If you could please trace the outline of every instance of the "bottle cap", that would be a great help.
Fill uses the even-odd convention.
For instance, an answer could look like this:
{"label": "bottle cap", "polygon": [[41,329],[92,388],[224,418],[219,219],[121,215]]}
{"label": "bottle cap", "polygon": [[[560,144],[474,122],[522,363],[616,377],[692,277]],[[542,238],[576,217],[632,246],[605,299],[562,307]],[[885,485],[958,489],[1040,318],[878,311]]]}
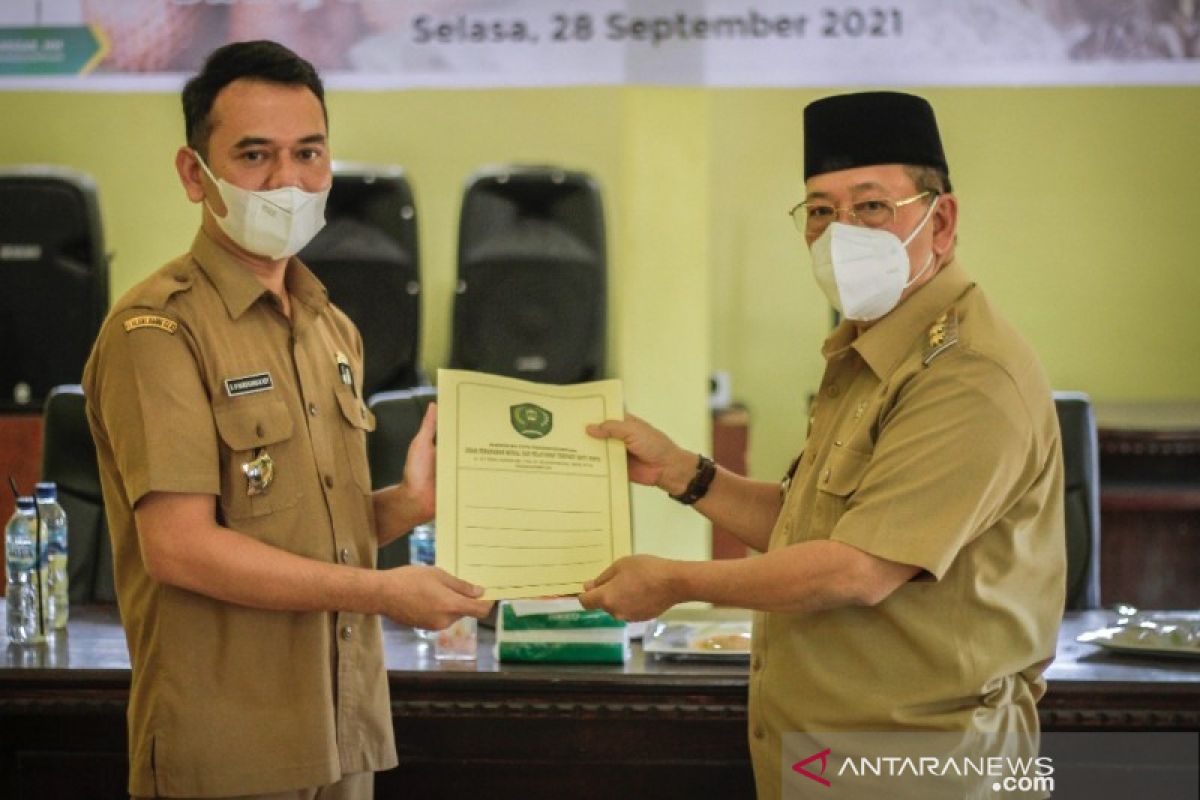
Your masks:
{"label": "bottle cap", "polygon": [[37,499],[42,500],[56,500],[57,492],[56,482],[38,482],[35,486],[35,491]]}
{"label": "bottle cap", "polygon": [[35,510],[35,499],[31,496],[19,496],[16,501],[16,508],[21,511],[31,511]]}

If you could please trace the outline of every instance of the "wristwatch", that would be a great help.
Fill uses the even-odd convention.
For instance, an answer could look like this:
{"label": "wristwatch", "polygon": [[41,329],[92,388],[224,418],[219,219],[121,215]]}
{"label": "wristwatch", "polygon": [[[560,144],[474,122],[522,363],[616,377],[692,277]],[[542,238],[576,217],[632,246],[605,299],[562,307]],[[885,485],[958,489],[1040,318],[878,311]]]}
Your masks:
{"label": "wristwatch", "polygon": [[692,505],[705,496],[716,473],[716,464],[709,458],[700,454],[696,472],[682,494],[674,495],[668,495],[673,499],[685,505]]}

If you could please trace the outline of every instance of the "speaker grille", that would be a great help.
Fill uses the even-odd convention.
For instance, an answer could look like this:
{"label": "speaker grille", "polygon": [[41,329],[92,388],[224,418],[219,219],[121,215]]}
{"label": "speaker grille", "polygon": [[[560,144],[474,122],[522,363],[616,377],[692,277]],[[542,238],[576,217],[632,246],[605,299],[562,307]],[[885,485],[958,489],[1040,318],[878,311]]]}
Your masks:
{"label": "speaker grille", "polygon": [[481,173],[470,182],[463,201],[460,224],[458,275],[451,366],[549,383],[574,383],[600,378],[603,370],[606,317],[606,271],[603,216],[598,188],[586,174],[551,168],[515,168]]}

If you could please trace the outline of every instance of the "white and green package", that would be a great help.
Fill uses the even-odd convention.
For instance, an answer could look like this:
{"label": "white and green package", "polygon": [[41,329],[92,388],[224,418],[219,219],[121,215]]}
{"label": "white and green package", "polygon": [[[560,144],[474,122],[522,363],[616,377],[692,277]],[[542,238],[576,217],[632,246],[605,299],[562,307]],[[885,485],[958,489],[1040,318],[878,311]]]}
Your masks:
{"label": "white and green package", "polygon": [[500,601],[497,615],[496,638],[496,659],[501,662],[622,663],[629,657],[629,639],[627,625],[601,610],[584,610],[575,598]]}

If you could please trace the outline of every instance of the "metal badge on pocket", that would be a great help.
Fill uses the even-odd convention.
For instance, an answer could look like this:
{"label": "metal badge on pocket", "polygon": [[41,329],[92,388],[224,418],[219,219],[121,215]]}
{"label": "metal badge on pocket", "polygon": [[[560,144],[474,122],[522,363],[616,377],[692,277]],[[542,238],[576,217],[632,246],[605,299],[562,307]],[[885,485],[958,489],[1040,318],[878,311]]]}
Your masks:
{"label": "metal badge on pocket", "polygon": [[270,455],[260,448],[256,452],[256,457],[251,461],[243,464],[241,468],[247,479],[247,496],[257,496],[265,493],[273,481],[274,475],[274,463]]}
{"label": "metal badge on pocket", "polygon": [[340,378],[343,384],[349,387],[354,397],[358,397],[357,391],[354,385],[353,378],[353,373],[348,359],[344,353],[338,351],[335,355],[335,359],[338,369]]}

